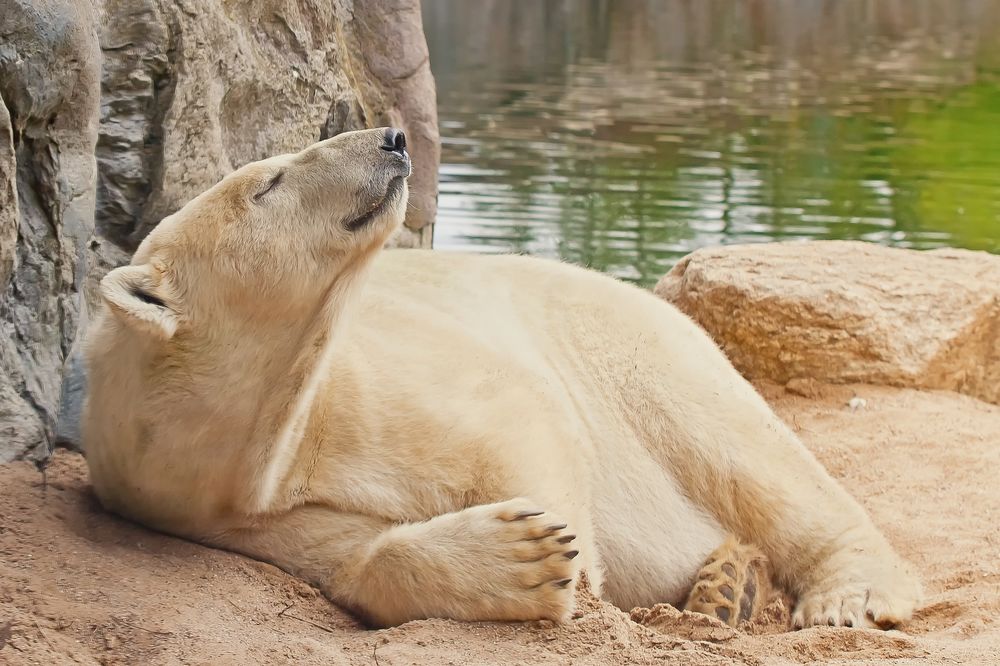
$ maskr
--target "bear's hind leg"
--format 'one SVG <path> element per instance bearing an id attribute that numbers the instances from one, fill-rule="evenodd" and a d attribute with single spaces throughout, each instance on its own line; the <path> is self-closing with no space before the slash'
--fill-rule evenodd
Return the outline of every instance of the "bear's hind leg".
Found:
<path id="1" fill-rule="evenodd" d="M 770 586 L 766 556 L 758 549 L 741 543 L 731 535 L 720 547 L 713 551 L 699 572 L 695 583 L 684 606 L 684 610 L 693 611 L 718 618 L 729 626 L 736 627 L 754 617 L 767 602 Z"/>

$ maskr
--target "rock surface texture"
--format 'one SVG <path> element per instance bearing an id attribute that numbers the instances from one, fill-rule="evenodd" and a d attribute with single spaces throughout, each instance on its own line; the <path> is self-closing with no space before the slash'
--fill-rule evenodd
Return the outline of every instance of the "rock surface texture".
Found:
<path id="1" fill-rule="evenodd" d="M 104 237 L 129 250 L 160 220 L 238 166 L 274 154 L 297 151 L 315 141 L 347 130 L 391 124 L 404 128 L 415 166 L 412 204 L 400 244 L 429 245 L 429 226 L 435 213 L 438 146 L 435 95 L 417 0 L 354 2 L 347 0 L 259 0 L 239 3 L 207 0 L 103 0 L 105 21 L 100 37 L 104 63 L 99 147 L 98 229 Z"/>
<path id="2" fill-rule="evenodd" d="M 93 307 L 98 280 L 112 267 L 126 262 L 142 238 L 161 220 L 236 167 L 276 153 L 296 151 L 314 141 L 351 129 L 391 124 L 404 128 L 414 163 L 410 211 L 393 245 L 429 247 L 436 208 L 436 176 L 439 157 L 435 96 L 417 0 L 326 0 L 227 2 L 220 0 L 0 0 L 0 334 L 0 462 L 28 454 L 44 458 L 54 439 L 76 441 L 75 423 L 86 375 L 73 354 L 77 334 L 85 325 L 87 302 Z M 69 380 L 59 395 L 64 368 Z"/>
<path id="3" fill-rule="evenodd" d="M 751 379 L 773 381 L 797 387 L 807 379 L 843 384 L 853 382 L 959 391 L 992 403 L 1000 403 L 1000 256 L 952 249 L 921 252 L 883 247 L 860 242 L 820 241 L 737 246 L 700 250 L 684 258 L 655 288 L 655 292 L 690 315 L 721 345 L 738 369 Z"/>
<path id="4" fill-rule="evenodd" d="M 86 3 L 71 4 L 54 0 L 3 0 L 0 4 L 0 96 L 4 102 L 0 120 L 0 373 L 0 462 L 28 452 L 37 457 L 46 456 L 58 415 L 62 368 L 85 314 L 81 297 L 86 275 L 86 247 L 94 228 L 95 178 L 95 150 L 99 114 L 100 58 L 94 14 Z"/>

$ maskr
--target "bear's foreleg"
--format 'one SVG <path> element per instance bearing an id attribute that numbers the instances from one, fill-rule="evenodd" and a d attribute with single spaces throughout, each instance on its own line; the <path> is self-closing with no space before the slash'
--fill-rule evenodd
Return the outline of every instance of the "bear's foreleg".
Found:
<path id="1" fill-rule="evenodd" d="M 474 621 L 503 620 L 566 620 L 571 612 L 579 565 L 573 545 L 574 536 L 562 520 L 521 498 L 499 503 L 476 506 L 415 523 L 393 524 L 365 516 L 344 514 L 319 505 L 300 506 L 251 528 L 229 531 L 212 540 L 218 545 L 270 562 L 317 585 L 331 599 L 356 613 L 374 626 L 391 626 L 412 620 L 435 617 Z"/>

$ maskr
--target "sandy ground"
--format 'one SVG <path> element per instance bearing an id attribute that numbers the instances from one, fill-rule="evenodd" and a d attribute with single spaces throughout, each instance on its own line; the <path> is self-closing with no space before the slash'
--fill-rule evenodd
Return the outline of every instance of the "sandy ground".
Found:
<path id="1" fill-rule="evenodd" d="M 49 469 L 46 489 L 34 467 L 19 463 L 0 469 L 0 664 L 360 664 L 382 666 L 406 664 L 759 664 L 1000 664 L 1000 433 L 1000 408 L 954 394 L 878 388 L 805 386 L 794 396 L 781 387 L 760 388 L 826 466 L 866 506 L 897 548 L 922 572 L 928 595 L 925 605 L 901 631 L 820 628 L 787 632 L 787 600 L 774 599 L 765 620 L 738 633 L 708 618 L 659 607 L 624 613 L 581 592 L 577 616 L 568 625 L 468 623 L 423 620 L 385 631 L 367 631 L 304 584 L 270 566 L 147 531 L 102 513 L 88 489 L 84 461 L 75 454 L 59 453 Z M 854 412 L 845 406 L 855 393 L 868 403 Z"/>

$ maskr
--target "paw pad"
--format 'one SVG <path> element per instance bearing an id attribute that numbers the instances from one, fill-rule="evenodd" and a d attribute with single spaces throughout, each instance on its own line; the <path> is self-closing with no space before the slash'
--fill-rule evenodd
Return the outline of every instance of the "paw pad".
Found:
<path id="1" fill-rule="evenodd" d="M 710 555 L 706 563 L 699 572 L 684 609 L 716 617 L 733 628 L 751 619 L 766 601 L 765 594 L 760 593 L 767 581 L 765 558 L 756 548 L 744 545 L 731 538 Z"/>

